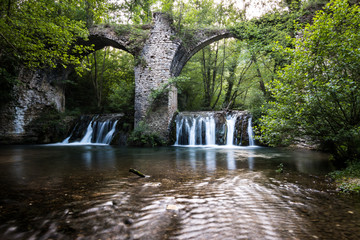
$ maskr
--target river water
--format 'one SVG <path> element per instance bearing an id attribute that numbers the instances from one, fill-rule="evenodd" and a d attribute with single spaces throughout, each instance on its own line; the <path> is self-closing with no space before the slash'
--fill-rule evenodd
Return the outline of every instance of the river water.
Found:
<path id="1" fill-rule="evenodd" d="M 124 148 L 91 145 L 83 146 L 36 146 L 0 146 L 0 239 L 222 239 L 360 239 L 360 206 L 359 197 L 340 195 L 325 177 L 332 167 L 327 160 L 328 155 L 302 150 L 285 150 L 255 147 L 221 148 L 203 148 L 175 147 L 148 149 L 144 148 Z M 146 174 L 147 178 L 141 178 L 129 172 L 129 168 L 134 168 Z M 283 166 L 283 173 L 276 172 L 281 162 Z"/>

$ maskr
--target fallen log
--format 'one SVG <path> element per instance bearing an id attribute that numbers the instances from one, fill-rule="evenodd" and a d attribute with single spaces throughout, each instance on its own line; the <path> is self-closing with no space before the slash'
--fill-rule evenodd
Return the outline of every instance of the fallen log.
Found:
<path id="1" fill-rule="evenodd" d="M 145 175 L 137 170 L 132 168 L 131 169 L 130 167 L 129 172 L 131 172 L 141 177 L 145 177 Z"/>

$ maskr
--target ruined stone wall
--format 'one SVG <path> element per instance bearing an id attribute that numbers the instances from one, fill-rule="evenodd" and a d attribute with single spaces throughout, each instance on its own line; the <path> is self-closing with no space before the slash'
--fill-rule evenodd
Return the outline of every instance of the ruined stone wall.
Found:
<path id="1" fill-rule="evenodd" d="M 65 100 L 64 91 L 61 82 L 66 79 L 70 70 L 60 69 L 43 70 L 31 71 L 24 68 L 20 70 L 18 78 L 18 83 L 13 90 L 13 100 L 0 109 L 0 143 L 21 143 L 36 140 L 34 129 L 29 129 L 28 125 L 37 118 L 40 114 L 49 109 L 55 109 L 61 112 L 65 110 Z"/>

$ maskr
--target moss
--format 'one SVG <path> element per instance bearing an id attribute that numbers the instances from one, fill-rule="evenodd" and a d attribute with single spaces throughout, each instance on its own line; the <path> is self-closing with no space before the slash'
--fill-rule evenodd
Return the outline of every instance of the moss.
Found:
<path id="1" fill-rule="evenodd" d="M 169 131 L 169 136 L 168 140 L 167 145 L 173 145 L 176 141 L 176 124 L 175 120 L 177 116 L 179 113 L 180 112 L 176 111 L 173 116 L 170 122 Z"/>
<path id="2" fill-rule="evenodd" d="M 134 53 L 138 52 L 143 48 L 144 44 L 150 33 L 150 29 L 148 25 L 144 26 L 138 25 L 132 26 L 134 25 L 113 25 L 112 27 L 115 32 L 120 36 L 123 36 L 128 39 L 129 43 L 129 51 Z"/>
<path id="3" fill-rule="evenodd" d="M 142 68 L 146 68 L 147 67 L 147 63 L 145 59 L 141 56 L 136 56 L 135 59 L 135 66 L 139 66 L 139 64 Z"/>

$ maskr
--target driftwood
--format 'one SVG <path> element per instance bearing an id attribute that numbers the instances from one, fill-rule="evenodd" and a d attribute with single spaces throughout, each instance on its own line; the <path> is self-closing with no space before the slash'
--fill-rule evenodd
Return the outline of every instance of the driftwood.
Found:
<path id="1" fill-rule="evenodd" d="M 129 172 L 131 172 L 141 177 L 145 177 L 145 175 L 137 170 L 132 168 L 131 169 L 130 167 Z"/>

